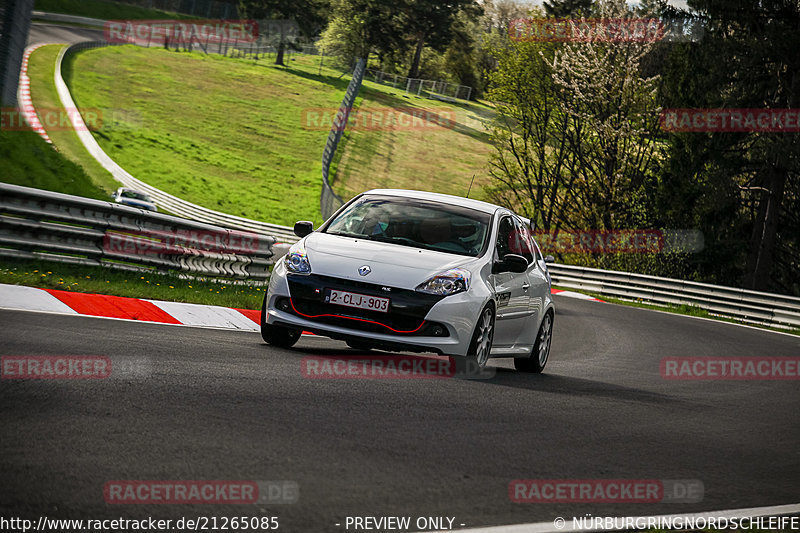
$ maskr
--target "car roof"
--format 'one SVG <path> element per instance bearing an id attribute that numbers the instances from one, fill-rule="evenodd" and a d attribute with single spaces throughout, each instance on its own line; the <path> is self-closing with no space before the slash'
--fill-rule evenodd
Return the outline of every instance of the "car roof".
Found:
<path id="1" fill-rule="evenodd" d="M 497 205 L 477 200 L 445 194 L 414 190 L 394 189 L 374 189 L 363 193 L 364 195 L 373 194 L 378 195 L 393 196 L 416 199 L 435 201 L 473 209 L 492 214 L 503 207 Z"/>
<path id="2" fill-rule="evenodd" d="M 142 195 L 143 195 L 149 198 L 149 194 L 145 192 L 138 189 L 134 189 L 129 187 L 120 187 L 117 192 L 129 192 L 136 193 Z"/>

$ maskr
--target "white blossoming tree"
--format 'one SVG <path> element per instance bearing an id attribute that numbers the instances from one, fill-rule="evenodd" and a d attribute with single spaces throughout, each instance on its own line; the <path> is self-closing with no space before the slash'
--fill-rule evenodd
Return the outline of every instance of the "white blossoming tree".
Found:
<path id="1" fill-rule="evenodd" d="M 614 229 L 647 224 L 646 202 L 647 180 L 654 176 L 653 167 L 658 161 L 662 146 L 658 139 L 657 76 L 645 77 L 642 73 L 642 62 L 652 51 L 659 37 L 658 25 L 634 20 L 624 0 L 601 0 L 596 6 L 597 17 L 588 32 L 585 24 L 574 23 L 572 33 L 577 39 L 560 48 L 549 63 L 554 82 L 560 88 L 562 109 L 573 118 L 567 137 L 571 156 L 575 161 L 574 198 L 578 201 L 577 210 L 571 218 L 583 227 L 598 229 Z"/>

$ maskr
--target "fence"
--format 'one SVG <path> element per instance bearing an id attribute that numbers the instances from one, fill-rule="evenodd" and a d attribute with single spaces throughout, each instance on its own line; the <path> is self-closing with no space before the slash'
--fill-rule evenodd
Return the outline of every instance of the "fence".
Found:
<path id="1" fill-rule="evenodd" d="M 57 14 L 34 12 L 38 19 L 58 21 L 70 21 L 106 29 L 106 38 L 111 40 L 113 44 L 133 44 L 144 47 L 163 47 L 178 50 L 202 52 L 206 54 L 216 54 L 230 57 L 259 59 L 266 56 L 278 54 L 279 46 L 283 46 L 284 54 L 287 61 L 296 53 L 307 55 L 321 55 L 316 45 L 305 42 L 295 21 L 274 19 L 254 21 L 254 26 L 242 25 L 247 31 L 237 32 L 243 34 L 251 32 L 249 36 L 231 38 L 218 35 L 196 26 L 192 20 L 172 21 L 171 25 L 165 26 L 163 21 L 157 24 L 152 21 L 107 21 Z"/>
<path id="2" fill-rule="evenodd" d="M 465 100 L 469 100 L 472 93 L 472 87 L 440 81 L 426 80 L 406 77 L 395 74 L 390 74 L 374 69 L 366 69 L 366 75 L 371 81 L 396 88 L 405 88 L 405 92 L 410 94 L 448 101 L 452 101 L 458 99 Z"/>
<path id="3" fill-rule="evenodd" d="M 323 152 L 322 163 L 322 186 L 320 200 L 320 207 L 323 220 L 329 218 L 343 203 L 343 199 L 334 193 L 329 182 L 329 174 L 331 162 L 348 120 L 349 115 L 352 109 L 363 80 L 366 62 L 362 57 L 357 63 L 342 103 L 335 117 Z"/>
<path id="4" fill-rule="evenodd" d="M 465 100 L 469 100 L 472 92 L 472 87 L 438 81 L 415 79 L 408 79 L 406 89 L 406 93 L 414 94 L 431 98 L 448 101 L 453 101 L 457 99 Z"/>
<path id="5" fill-rule="evenodd" d="M 76 133 L 86 149 L 114 178 L 125 186 L 146 192 L 162 207 L 172 213 L 197 221 L 273 236 L 284 242 L 294 242 L 298 239 L 294 234 L 292 228 L 247 219 L 219 212 L 190 203 L 151 186 L 135 178 L 121 167 L 104 152 L 84 123 L 79 113 L 71 113 L 70 118 Z M 62 70 L 65 57 L 78 51 L 108 45 L 103 42 L 82 42 L 63 49 L 56 62 L 55 86 L 62 104 L 67 109 L 76 109 L 75 104 L 63 78 Z"/>
<path id="6" fill-rule="evenodd" d="M 215 54 L 235 58 L 244 58 L 258 60 L 278 55 L 278 46 L 269 44 L 265 44 L 258 42 L 221 41 L 214 43 L 204 43 L 197 39 L 186 42 L 175 42 L 166 44 L 169 48 L 177 50 L 202 52 L 206 54 Z M 284 61 L 290 61 L 293 54 L 313 55 L 321 55 L 315 45 L 302 45 L 294 47 L 287 45 L 284 50 Z M 154 42 L 139 44 L 144 47 L 165 47 L 164 41 Z"/>
<path id="7" fill-rule="evenodd" d="M 33 4 L 33 0 L 7 0 L 0 5 L 0 105 L 11 107 L 17 107 L 17 93 L 20 69 L 24 50 L 26 46 Z"/>
<path id="8" fill-rule="evenodd" d="M 182 276 L 265 281 L 269 276 L 269 266 L 274 262 L 273 237 L 238 231 L 108 202 L 8 184 L 0 182 L 0 256 L 28 259 L 38 259 L 127 270 L 177 273 Z"/>
<path id="9" fill-rule="evenodd" d="M 711 313 L 762 325 L 800 327 L 800 298 L 789 296 L 659 277 L 565 265 L 549 265 L 548 269 L 555 284 L 562 287 L 583 290 L 626 300 L 637 300 L 664 305 L 689 305 L 699 307 Z"/>

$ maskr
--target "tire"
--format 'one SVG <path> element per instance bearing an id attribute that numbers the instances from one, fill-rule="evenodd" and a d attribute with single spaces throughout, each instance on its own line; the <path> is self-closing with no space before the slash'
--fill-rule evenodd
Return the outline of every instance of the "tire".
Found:
<path id="1" fill-rule="evenodd" d="M 347 340 L 346 342 L 347 346 L 354 350 L 363 351 L 371 351 L 374 347 L 370 344 L 364 341 Z"/>
<path id="2" fill-rule="evenodd" d="M 495 322 L 495 314 L 494 307 L 489 304 L 484 307 L 479 316 L 466 357 L 460 357 L 456 358 L 458 371 L 465 370 L 465 371 L 476 370 L 481 371 L 485 368 L 488 361 L 492 346 Z"/>
<path id="3" fill-rule="evenodd" d="M 300 330 L 287 328 L 285 327 L 266 324 L 266 306 L 268 295 L 265 295 L 264 301 L 262 305 L 261 320 L 260 326 L 262 339 L 268 344 L 282 348 L 291 348 L 299 339 L 302 333 Z"/>
<path id="4" fill-rule="evenodd" d="M 552 339 L 553 317 L 552 313 L 548 312 L 542 322 L 534 345 L 531 354 L 528 358 L 514 358 L 514 366 L 518 371 L 532 373 L 541 373 L 544 369 L 549 359 L 549 353 Z"/>

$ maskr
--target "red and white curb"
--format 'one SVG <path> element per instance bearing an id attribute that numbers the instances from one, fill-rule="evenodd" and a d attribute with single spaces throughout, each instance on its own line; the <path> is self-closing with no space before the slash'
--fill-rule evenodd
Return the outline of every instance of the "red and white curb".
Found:
<path id="1" fill-rule="evenodd" d="M 83 293 L 51 289 L 43 289 L 14 285 L 0 284 L 0 308 L 19 310 L 90 316 L 167 324 L 255 331 L 260 331 L 260 311 L 230 308 L 215 306 L 162 301 Z"/>
<path id="2" fill-rule="evenodd" d="M 27 47 L 24 53 L 20 71 L 18 90 L 18 102 L 23 116 L 33 131 L 37 133 L 47 142 L 52 144 L 51 140 L 44 129 L 32 103 L 30 88 L 30 79 L 27 74 L 30 55 L 37 49 L 45 45 L 45 43 L 40 43 Z"/>
<path id="3" fill-rule="evenodd" d="M 52 289 L 44 289 L 8 284 L 0 284 L 0 308 L 7 309 L 90 316 L 117 319 L 201 327 L 232 329 L 248 331 L 260 331 L 260 311 L 215 306 L 83 293 Z M 553 294 L 595 301 L 602 301 L 579 293 L 554 289 Z"/>
<path id="4" fill-rule="evenodd" d="M 551 294 L 556 295 L 584 300 L 600 302 L 606 303 L 604 301 L 590 296 L 588 295 L 572 291 L 557 289 L 551 289 Z"/>

